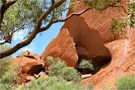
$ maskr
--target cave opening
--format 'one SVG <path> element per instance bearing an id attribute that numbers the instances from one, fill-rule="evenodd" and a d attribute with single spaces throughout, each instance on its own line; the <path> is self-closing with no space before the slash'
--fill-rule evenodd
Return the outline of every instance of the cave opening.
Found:
<path id="1" fill-rule="evenodd" d="M 77 67 L 76 67 L 79 72 L 83 75 L 85 74 L 89 74 L 94 75 L 95 74 L 101 69 L 107 66 L 111 61 L 111 57 L 99 56 L 94 57 L 90 57 L 86 56 L 78 55 L 79 60 L 78 58 L 78 60 Z M 85 63 L 83 64 L 84 66 L 82 69 L 80 66 L 83 60 L 85 60 Z M 88 66 L 92 66 L 92 69 L 91 67 L 89 68 Z"/>

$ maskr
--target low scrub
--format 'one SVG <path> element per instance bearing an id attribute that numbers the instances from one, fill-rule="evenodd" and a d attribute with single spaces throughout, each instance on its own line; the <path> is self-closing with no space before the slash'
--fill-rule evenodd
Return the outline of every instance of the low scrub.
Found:
<path id="1" fill-rule="evenodd" d="M 117 80 L 116 84 L 117 90 L 135 90 L 135 76 L 129 76 L 131 77 L 126 76 L 124 77 L 123 77 Z"/>
<path id="2" fill-rule="evenodd" d="M 52 76 L 50 77 L 54 76 L 62 78 L 67 81 L 80 82 L 81 78 L 80 73 L 79 75 L 78 71 L 71 67 L 67 67 L 67 66 L 64 61 L 63 61 L 59 58 L 53 58 L 49 57 L 49 62 L 51 62 L 51 64 L 49 68 L 49 76 Z"/>
<path id="3" fill-rule="evenodd" d="M 46 80 L 43 80 L 45 79 L 41 77 L 39 78 L 34 80 L 29 83 L 29 86 L 20 88 L 20 90 L 90 90 L 92 89 L 88 87 L 84 87 L 77 83 L 72 82 L 68 82 L 62 78 L 55 77 L 51 77 Z"/>
<path id="4" fill-rule="evenodd" d="M 65 64 L 61 59 L 57 58 L 49 58 L 52 59 L 49 69 L 49 78 L 47 79 L 42 78 L 44 77 L 40 77 L 36 79 L 34 79 L 28 83 L 24 85 L 18 85 L 14 84 L 14 80 L 16 80 L 17 75 L 15 65 L 14 65 L 7 61 L 4 61 L 0 62 L 0 72 L 1 70 L 0 77 L 0 90 L 91 90 L 91 87 L 83 87 L 80 83 L 81 78 L 80 77 L 79 73 L 73 68 L 69 67 L 68 68 Z"/>

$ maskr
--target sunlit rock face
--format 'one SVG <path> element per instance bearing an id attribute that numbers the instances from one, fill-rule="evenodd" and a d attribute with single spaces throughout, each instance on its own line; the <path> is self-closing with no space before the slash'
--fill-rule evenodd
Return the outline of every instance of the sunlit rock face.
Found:
<path id="1" fill-rule="evenodd" d="M 129 38 L 117 40 L 109 43 L 105 45 L 109 48 L 109 49 L 112 55 L 112 59 L 110 64 L 109 64 L 105 67 L 103 68 L 97 73 L 90 78 L 83 80 L 82 83 L 86 85 L 90 84 L 90 83 L 94 85 L 95 90 L 100 90 L 100 89 L 102 90 L 105 85 L 106 89 L 108 87 L 112 88 L 113 90 L 116 89 L 115 86 L 116 80 L 121 77 L 126 75 L 127 76 L 134 75 L 135 73 L 135 59 L 134 61 L 135 55 L 135 30 L 129 30 L 127 37 Z"/>
<path id="2" fill-rule="evenodd" d="M 68 30 L 76 45 L 75 47 L 77 51 L 77 54 L 79 58 L 79 62 L 80 61 L 83 59 L 92 59 L 94 63 L 98 64 L 99 65 L 103 65 L 105 63 L 109 62 L 109 61 L 111 58 L 109 51 L 104 45 L 104 43 L 101 37 L 97 31 L 89 27 L 87 23 L 86 23 L 84 18 L 79 16 L 75 16 L 66 21 L 65 25 L 63 27 L 68 29 Z"/>
<path id="3" fill-rule="evenodd" d="M 91 10 L 85 13 L 80 16 L 75 16 L 66 21 L 59 34 L 48 46 L 47 48 L 42 55 L 44 59 L 47 55 L 50 55 L 57 57 L 57 56 L 64 59 L 62 56 L 70 57 L 69 53 L 72 53 L 69 51 L 74 48 L 75 52 L 73 54 L 75 58 L 77 56 L 76 60 L 70 59 L 68 59 L 68 62 L 72 63 L 76 62 L 77 63 L 83 58 L 92 58 L 94 62 L 98 64 L 99 65 L 104 65 L 97 73 L 93 75 L 89 78 L 83 80 L 82 83 L 86 85 L 92 84 L 93 85 L 95 90 L 102 90 L 106 87 L 109 87 L 113 89 L 111 90 L 115 90 L 115 83 L 117 79 L 123 76 L 127 75 L 131 75 L 135 74 L 135 59 L 134 61 L 135 55 L 135 30 L 127 29 L 126 30 L 127 32 L 126 37 L 120 36 L 113 36 L 111 32 L 109 31 L 111 26 L 112 20 L 114 19 L 121 18 L 126 15 L 125 14 L 123 9 L 119 7 L 110 7 L 105 10 L 101 11 L 95 11 Z M 58 38 L 64 38 L 59 36 L 61 33 L 67 30 L 69 34 L 70 38 L 72 38 L 72 43 L 74 43 L 73 47 L 69 47 L 71 48 L 70 50 L 67 45 L 70 45 L 66 41 L 62 39 L 66 45 L 62 47 L 63 44 L 62 44 L 57 41 Z M 84 9 L 85 7 L 83 0 L 76 0 L 80 2 L 80 6 L 75 9 L 76 13 Z M 55 50 L 56 47 L 68 48 L 68 53 L 63 55 L 59 53 L 59 49 Z M 121 0 L 121 5 L 125 6 L 125 10 L 127 7 L 127 0 Z M 71 14 L 72 12 L 70 9 L 67 15 Z M 66 58 L 65 57 L 65 62 L 67 62 Z M 65 51 L 61 52 L 65 53 Z M 77 64 L 73 64 L 73 66 L 75 65 Z"/>
<path id="4" fill-rule="evenodd" d="M 109 62 L 111 58 L 111 55 L 109 51 L 104 45 L 104 43 L 106 43 L 116 39 L 117 38 L 113 36 L 109 30 L 111 23 L 113 18 L 123 16 L 125 12 L 120 9 L 116 8 L 111 9 L 111 8 L 106 9 L 108 10 L 102 11 L 98 11 L 96 12 L 91 10 L 85 13 L 80 16 L 75 16 L 66 21 L 59 34 L 48 46 L 47 48 L 42 55 L 43 58 L 45 59 L 47 56 L 48 55 L 56 57 L 59 57 L 63 59 L 68 59 L 68 63 L 69 61 L 73 63 L 76 61 L 78 61 L 80 62 L 81 59 L 92 59 L 94 63 L 99 64 L 97 65 L 102 65 Z M 76 51 L 73 57 L 74 57 L 78 56 L 78 60 L 76 57 L 76 60 L 65 58 L 67 57 L 71 57 L 71 56 L 63 51 L 64 52 L 60 52 L 60 50 L 63 48 L 67 48 L 66 44 L 65 46 L 62 46 L 61 43 L 57 44 L 56 43 L 58 38 L 60 40 L 61 37 L 59 36 L 63 36 L 61 32 L 65 31 L 63 29 L 63 28 L 68 30 L 70 36 L 73 40 L 73 42 L 75 45 L 73 46 Z M 78 12 L 84 9 L 85 7 L 83 0 L 78 0 L 80 3 L 79 7 L 76 8 L 75 11 Z M 72 10 L 69 10 L 68 15 L 72 13 Z M 72 65 L 70 65 L 71 63 L 67 65 L 69 65 L 70 66 L 74 66 L 74 68 L 76 64 Z M 67 49 L 68 53 L 72 53 L 71 52 Z M 66 40 L 65 42 L 61 41 L 62 43 L 66 43 Z M 57 48 L 60 47 L 62 48 L 60 49 Z M 58 49 L 56 51 L 55 47 L 56 48 Z M 65 60 L 66 62 L 67 64 L 67 60 Z M 72 48 L 68 49 L 71 50 L 71 49 Z M 77 52 L 77 56 L 76 54 Z M 79 62 L 75 62 L 77 63 Z M 115 14 L 112 14 L 113 13 Z M 109 16 L 110 15 L 112 16 Z M 68 43 L 67 44 L 68 46 Z M 63 54 L 65 55 L 62 55 Z"/>
<path id="5" fill-rule="evenodd" d="M 91 10 L 81 15 L 80 17 L 84 18 L 84 22 L 87 23 L 90 29 L 95 30 L 100 34 L 100 36 L 104 42 L 105 43 L 107 43 L 124 37 L 120 36 L 121 37 L 117 36 L 114 36 L 110 31 L 111 24 L 113 19 L 119 19 L 124 18 L 122 17 L 126 15 L 125 14 L 124 9 L 123 9 L 120 7 L 108 7 L 108 8 L 102 11 L 98 11 L 97 9 L 97 11 Z M 74 0 L 77 1 L 79 2 L 78 8 L 77 6 L 75 10 L 77 12 L 79 12 L 86 9 L 86 5 L 84 4 L 84 0 Z M 126 10 L 127 7 L 127 1 L 129 0 L 121 0 L 120 4 L 125 7 Z M 68 15 L 72 13 L 74 11 L 70 10 L 69 9 Z M 76 22 L 78 21 L 76 18 Z M 72 26 L 71 29 L 73 26 L 72 24 Z"/>
<path id="6" fill-rule="evenodd" d="M 65 60 L 66 64 L 69 66 L 76 67 L 77 63 L 81 61 L 83 59 L 89 59 L 91 58 L 95 64 L 102 65 L 105 63 L 110 62 L 108 61 L 112 58 L 111 57 L 109 50 L 104 46 L 104 43 L 102 39 L 96 30 L 91 29 L 84 20 L 84 18 L 77 16 L 75 16 L 66 21 L 65 25 L 64 25 L 59 34 L 48 46 L 47 48 L 42 55 L 42 56 L 44 59 L 48 56 L 59 57 Z"/>
<path id="7" fill-rule="evenodd" d="M 65 60 L 65 63 L 69 66 L 73 67 L 76 66 L 78 60 L 78 56 L 76 51 L 75 44 L 72 37 L 71 36 L 68 30 L 69 29 L 63 28 L 60 32 L 58 36 L 53 40 L 51 42 L 48 46 L 44 52 L 41 57 L 43 57 L 45 60 L 47 56 L 59 57 L 64 60 Z"/>

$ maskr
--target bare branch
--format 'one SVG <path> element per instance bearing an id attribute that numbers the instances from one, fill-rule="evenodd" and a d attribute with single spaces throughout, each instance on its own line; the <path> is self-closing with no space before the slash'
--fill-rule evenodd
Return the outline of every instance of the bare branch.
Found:
<path id="1" fill-rule="evenodd" d="M 124 6 L 120 5 L 113 5 L 110 7 L 119 7 L 123 9 L 125 14 L 126 12 L 127 14 L 127 11 Z"/>
<path id="2" fill-rule="evenodd" d="M 68 16 L 64 19 L 60 19 L 52 22 L 53 23 L 61 22 L 65 22 L 65 21 L 74 16 L 79 16 L 84 13 L 93 8 L 88 8 L 82 11 L 77 13 L 73 13 Z"/>

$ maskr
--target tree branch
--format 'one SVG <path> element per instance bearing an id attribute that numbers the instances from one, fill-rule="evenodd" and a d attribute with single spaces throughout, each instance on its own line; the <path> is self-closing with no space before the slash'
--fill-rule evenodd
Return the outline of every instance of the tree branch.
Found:
<path id="1" fill-rule="evenodd" d="M 73 16 L 78 16 L 86 12 L 91 9 L 93 8 L 88 8 L 78 13 L 73 13 L 68 16 L 64 19 L 61 19 L 54 21 L 51 19 L 49 23 L 45 27 L 41 28 L 42 24 L 42 22 L 46 17 L 47 19 L 47 17 L 53 10 L 57 8 L 65 2 L 67 0 L 61 0 L 51 5 L 49 9 L 48 7 L 48 10 L 42 14 L 41 15 L 35 23 L 35 28 L 31 33 L 27 39 L 19 43 L 10 49 L 0 53 L 0 59 L 10 55 L 14 53 L 20 49 L 21 48 L 31 43 L 34 38 L 35 38 L 37 34 L 46 30 L 50 28 L 52 24 L 59 22 L 63 22 L 67 20 Z M 8 5 L 10 6 L 13 4 Z M 13 0 L 15 1 L 17 0 Z"/>
<path id="2" fill-rule="evenodd" d="M 5 36 L 4 35 L 4 39 L 0 40 L 0 45 L 2 45 L 6 43 L 11 43 L 12 39 L 14 33 L 18 31 L 22 28 L 23 28 L 25 24 L 22 25 L 18 28 L 7 34 L 9 35 Z"/>
<path id="3" fill-rule="evenodd" d="M 120 5 L 113 5 L 110 7 L 119 7 L 123 9 L 125 14 L 126 12 L 127 14 L 127 12 L 124 6 Z"/>
<path id="4" fill-rule="evenodd" d="M 88 8 L 82 11 L 77 13 L 73 13 L 69 15 L 64 19 L 61 19 L 53 21 L 52 23 L 63 22 L 64 22 L 70 18 L 74 16 L 79 16 L 84 13 L 93 8 Z"/>
<path id="5" fill-rule="evenodd" d="M 4 14 L 8 8 L 14 4 L 17 0 L 5 0 L 5 3 L 4 1 L 0 9 L 0 26 L 1 24 L 2 23 L 4 16 Z M 0 28 L 1 28 L 2 27 L 0 27 Z"/>
<path id="6" fill-rule="evenodd" d="M 48 18 L 47 17 L 53 10 L 57 8 L 66 1 L 64 0 L 60 0 L 62 1 L 57 2 L 53 5 L 44 13 L 39 17 L 35 24 L 35 28 L 32 32 L 27 39 L 19 43 L 10 49 L 0 53 L 0 59 L 1 59 L 14 53 L 20 49 L 21 48 L 31 43 L 32 41 L 36 36 L 39 32 L 44 32 L 41 30 L 42 20 L 43 22 L 44 18 Z M 52 24 L 49 24 L 44 30 L 44 31 L 48 29 Z"/>

